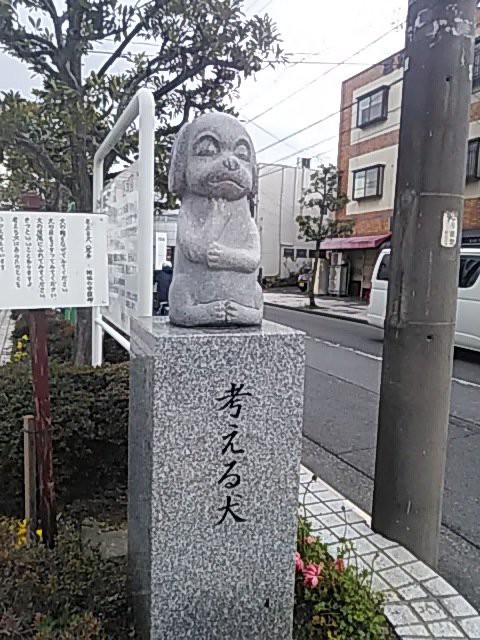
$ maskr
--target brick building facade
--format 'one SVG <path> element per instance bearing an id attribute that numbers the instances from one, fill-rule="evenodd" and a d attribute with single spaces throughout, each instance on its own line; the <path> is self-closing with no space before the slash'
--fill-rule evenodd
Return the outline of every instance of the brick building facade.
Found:
<path id="1" fill-rule="evenodd" d="M 341 172 L 340 188 L 349 197 L 349 204 L 337 214 L 338 219 L 352 220 L 355 224 L 352 238 L 328 241 L 324 248 L 341 254 L 340 260 L 349 270 L 347 294 L 368 298 L 373 270 L 379 251 L 390 238 L 394 203 L 402 93 L 404 56 L 399 52 L 347 80 L 342 84 L 339 136 L 338 165 Z M 476 46 L 470 117 L 469 148 L 467 163 L 467 181 L 465 191 L 465 209 L 463 243 L 480 246 L 480 41 Z M 480 24 L 477 19 L 477 30 Z"/>

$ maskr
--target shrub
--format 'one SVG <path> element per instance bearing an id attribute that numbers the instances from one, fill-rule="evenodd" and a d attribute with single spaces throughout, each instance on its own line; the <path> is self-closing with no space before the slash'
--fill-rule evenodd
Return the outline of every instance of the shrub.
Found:
<path id="1" fill-rule="evenodd" d="M 98 498 L 102 501 L 108 496 L 114 500 L 126 491 L 127 475 L 128 399 L 129 376 L 127 364 L 111 365 L 97 368 L 52 364 L 50 371 L 50 382 L 53 423 L 52 427 L 56 489 L 60 505 L 68 504 L 75 500 Z M 29 366 L 20 363 L 6 365 L 0 369 L 0 484 L 2 488 L 0 495 L 0 513 L 7 515 L 21 515 L 23 507 L 23 416 L 33 413 L 31 372 Z"/>
<path id="2" fill-rule="evenodd" d="M 35 544 L 29 547 L 18 545 L 17 530 L 18 523 L 1 517 L 0 522 L 0 637 L 40 640 L 93 640 L 122 639 L 130 637 L 130 625 L 126 594 L 126 570 L 124 561 L 105 560 L 97 549 L 82 541 L 79 533 L 72 526 L 61 525 L 56 546 L 53 550 Z"/>
<path id="3" fill-rule="evenodd" d="M 48 324 L 48 344 L 49 358 L 50 362 L 67 363 L 71 363 L 73 358 L 75 331 L 74 325 L 69 322 L 60 314 L 53 312 L 47 312 Z M 112 337 L 105 333 L 104 338 L 104 363 L 115 364 L 126 362 L 129 360 L 129 355 Z M 18 343 L 25 336 L 29 337 L 29 327 L 27 317 L 25 313 L 17 313 L 16 318 L 15 327 L 12 335 L 13 341 L 13 347 L 11 357 L 12 362 L 17 361 Z"/>
<path id="4" fill-rule="evenodd" d="M 71 362 L 73 357 L 74 333 L 74 326 L 53 312 L 47 312 L 48 330 L 48 348 L 50 361 L 64 363 Z M 24 336 L 29 337 L 29 326 L 26 314 L 20 314 L 16 320 L 14 329 L 12 334 L 13 346 L 11 360 L 14 361 L 18 342 Z"/>
<path id="5" fill-rule="evenodd" d="M 382 610 L 383 600 L 382 594 L 374 592 L 371 586 L 371 571 L 365 570 L 359 571 L 351 556 L 354 552 L 353 546 L 345 541 L 336 559 L 328 551 L 328 546 L 311 534 L 311 526 L 306 519 L 300 517 L 298 529 L 296 561 L 294 629 L 294 640 L 389 640 L 395 638 Z"/>

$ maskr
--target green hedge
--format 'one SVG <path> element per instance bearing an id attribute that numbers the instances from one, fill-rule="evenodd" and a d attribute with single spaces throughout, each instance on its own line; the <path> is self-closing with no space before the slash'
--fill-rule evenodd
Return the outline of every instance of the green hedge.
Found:
<path id="1" fill-rule="evenodd" d="M 61 315 L 53 312 L 48 312 L 48 345 L 49 357 L 51 362 L 67 363 L 72 362 L 73 358 L 74 340 L 74 326 Z M 104 336 L 104 362 L 111 364 L 117 364 L 129 361 L 129 356 L 125 349 L 121 346 L 106 333 Z M 29 328 L 26 315 L 18 312 L 14 316 L 16 320 L 13 334 L 14 352 L 17 341 L 24 335 L 29 336 Z"/>
<path id="2" fill-rule="evenodd" d="M 18 521 L 0 518 L 0 637 L 25 640 L 123 640 L 134 637 L 127 599 L 125 560 L 105 560 L 98 550 L 81 539 L 79 530 L 61 522 L 55 548 L 51 550 L 40 544 L 26 547 L 18 542 Z"/>
<path id="3" fill-rule="evenodd" d="M 75 369 L 70 365 L 60 365 L 53 363 L 50 370 L 50 378 L 53 426 L 54 468 L 57 494 L 60 505 L 70 504 L 76 500 L 102 499 L 126 490 L 127 478 L 127 442 L 129 374 L 127 364 L 110 365 L 99 368 L 84 367 Z M 0 487 L 0 514 L 20 516 L 23 511 L 23 441 L 22 424 L 23 416 L 33 412 L 30 360 L 17 364 L 10 364 L 0 369 Z"/>

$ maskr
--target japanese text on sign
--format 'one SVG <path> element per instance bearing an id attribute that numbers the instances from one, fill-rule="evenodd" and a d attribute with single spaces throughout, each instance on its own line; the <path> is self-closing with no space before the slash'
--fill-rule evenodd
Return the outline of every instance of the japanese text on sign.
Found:
<path id="1" fill-rule="evenodd" d="M 216 526 L 221 525 L 228 517 L 238 523 L 242 523 L 247 520 L 241 514 L 243 496 L 238 492 L 241 484 L 241 464 L 245 451 L 237 442 L 241 433 L 241 417 L 244 399 L 251 397 L 251 393 L 244 390 L 244 384 L 231 383 L 230 389 L 221 397 L 216 399 L 218 406 L 217 410 L 225 415 L 229 433 L 222 436 L 223 443 L 221 453 L 224 462 L 221 470 L 218 484 L 225 489 L 225 504 L 216 510 L 221 514 Z"/>
<path id="2" fill-rule="evenodd" d="M 138 247 L 138 205 L 139 201 L 138 182 L 138 167 L 135 163 L 115 177 L 103 190 L 99 209 L 108 217 L 108 245 L 109 263 L 108 268 L 109 290 L 109 297 L 108 308 L 103 311 L 106 318 L 126 334 L 130 335 L 130 318 L 136 315 L 138 304 L 138 264 L 140 259 Z"/>
<path id="3" fill-rule="evenodd" d="M 10 309 L 102 306 L 108 301 L 106 217 L 89 214 L 73 214 L 26 212 L 0 212 L 0 274 L 1 308 Z"/>

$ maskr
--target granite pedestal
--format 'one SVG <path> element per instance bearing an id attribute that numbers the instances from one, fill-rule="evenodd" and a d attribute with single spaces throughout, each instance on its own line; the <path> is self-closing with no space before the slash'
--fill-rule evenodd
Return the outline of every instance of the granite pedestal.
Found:
<path id="1" fill-rule="evenodd" d="M 175 327 L 162 317 L 136 320 L 132 325 L 129 448 L 129 565 L 130 587 L 139 636 L 145 640 L 291 640 L 292 629 L 294 565 L 303 408 L 304 366 L 304 338 L 301 333 L 266 321 L 260 328 L 191 329 Z"/>

